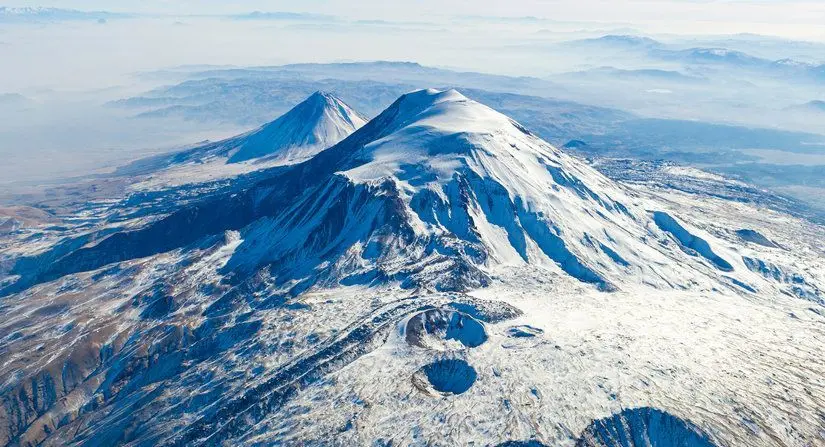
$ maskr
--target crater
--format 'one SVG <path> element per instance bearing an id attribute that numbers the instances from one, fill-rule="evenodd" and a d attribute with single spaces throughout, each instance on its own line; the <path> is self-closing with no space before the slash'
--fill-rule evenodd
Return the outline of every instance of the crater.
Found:
<path id="1" fill-rule="evenodd" d="M 628 409 L 607 418 L 596 420 L 589 425 L 584 431 L 577 442 L 575 447 L 637 447 L 641 446 L 660 447 L 715 447 L 706 434 L 693 424 L 658 409 L 647 407 L 632 409 Z"/>
<path id="2" fill-rule="evenodd" d="M 476 370 L 464 360 L 456 359 L 442 359 L 423 367 L 413 375 L 412 381 L 414 386 L 423 392 L 434 396 L 441 395 L 454 395 L 461 394 L 470 389 L 476 380 L 477 376 Z"/>
<path id="3" fill-rule="evenodd" d="M 454 350 L 477 347 L 484 343 L 488 338 L 483 324 L 474 318 L 462 312 L 446 309 L 431 309 L 415 315 L 409 319 L 406 325 L 405 336 L 407 343 L 413 346 L 442 351 Z"/>
<path id="4" fill-rule="evenodd" d="M 461 302 L 452 302 L 446 306 L 451 309 L 462 312 L 471 316 L 477 320 L 493 324 L 497 323 L 521 316 L 523 313 L 518 309 L 506 303 L 498 301 L 489 301 L 476 299 L 468 297 L 463 297 Z"/>

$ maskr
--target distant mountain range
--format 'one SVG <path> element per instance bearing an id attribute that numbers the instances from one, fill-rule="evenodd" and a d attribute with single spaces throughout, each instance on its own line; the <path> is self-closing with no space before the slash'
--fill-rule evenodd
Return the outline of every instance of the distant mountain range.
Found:
<path id="1" fill-rule="evenodd" d="M 0 7 L 0 22 L 11 23 L 77 21 L 102 21 L 114 19 L 163 16 L 163 14 L 147 14 L 123 13 L 107 11 L 92 11 L 46 7 Z M 284 12 L 276 11 L 272 12 L 255 11 L 247 13 L 222 15 L 210 15 L 215 17 L 220 17 L 238 20 L 283 21 L 309 20 L 314 21 L 335 21 L 336 17 L 327 15 L 306 13 Z M 208 15 L 194 15 L 191 17 L 211 17 Z"/>
<path id="2" fill-rule="evenodd" d="M 283 113 L 317 89 L 332 91 L 366 116 L 374 116 L 401 94 L 421 83 L 460 88 L 468 97 L 490 105 L 527 125 L 543 138 L 560 145 L 572 139 L 586 139 L 601 148 L 626 149 L 633 147 L 659 148 L 654 155 L 660 157 L 666 148 L 689 152 L 725 141 L 728 149 L 781 147 L 788 150 L 804 150 L 806 141 L 821 143 L 822 136 L 683 120 L 645 120 L 636 115 L 619 110 L 541 96 L 532 92 L 550 91 L 564 93 L 564 87 L 557 87 L 558 83 L 536 79 L 453 72 L 409 63 L 378 62 L 339 64 L 304 64 L 243 69 L 219 69 L 194 73 L 191 80 L 112 103 L 113 107 L 132 109 L 141 117 L 175 117 L 212 123 L 229 121 L 234 123 L 259 125 L 272 119 L 273 113 Z M 606 67 L 585 71 L 581 76 L 594 78 L 616 76 L 621 78 L 698 83 L 704 80 L 675 71 L 658 69 L 628 70 Z M 573 80 L 577 74 L 567 74 Z M 502 93 L 503 88 L 513 93 Z"/>
<path id="3" fill-rule="evenodd" d="M 6 7 L 0 7 L 0 22 L 13 23 L 63 21 L 103 21 L 111 19 L 134 17 L 130 14 L 109 12 L 107 11 L 83 11 L 71 9 L 67 9 L 44 7 L 22 7 L 18 8 Z"/>
<path id="4" fill-rule="evenodd" d="M 825 64 L 810 63 L 787 58 L 775 60 L 754 56 L 742 51 L 730 49 L 723 47 L 706 47 L 698 46 L 685 48 L 683 44 L 667 44 L 648 37 L 632 35 L 606 35 L 601 37 L 576 40 L 562 43 L 562 48 L 579 49 L 585 49 L 595 51 L 618 51 L 631 52 L 657 60 L 678 63 L 690 66 L 725 66 L 730 68 L 759 71 L 768 76 L 784 76 L 791 75 L 805 79 L 819 81 L 825 79 Z"/>
<path id="5" fill-rule="evenodd" d="M 646 80 L 660 82 L 685 83 L 693 84 L 707 82 L 709 79 L 698 76 L 687 75 L 675 70 L 668 70 L 648 68 L 649 69 L 623 69 L 607 66 L 566 73 L 555 78 L 565 78 L 571 81 L 596 80 L 619 80 L 642 81 Z"/>
<path id="6" fill-rule="evenodd" d="M 21 108 L 27 107 L 35 104 L 35 101 L 23 95 L 16 93 L 0 93 L 0 107 Z"/>
<path id="7" fill-rule="evenodd" d="M 569 47 L 590 48 L 608 48 L 613 49 L 636 50 L 644 49 L 645 50 L 664 47 L 664 44 L 654 39 L 648 37 L 633 35 L 612 35 L 612 34 L 594 38 L 580 39 L 566 42 L 562 45 Z"/>
<path id="8" fill-rule="evenodd" d="M 807 103 L 794 107 L 794 108 L 798 110 L 802 110 L 809 111 L 825 113 L 825 101 L 821 100 L 813 100 Z"/>

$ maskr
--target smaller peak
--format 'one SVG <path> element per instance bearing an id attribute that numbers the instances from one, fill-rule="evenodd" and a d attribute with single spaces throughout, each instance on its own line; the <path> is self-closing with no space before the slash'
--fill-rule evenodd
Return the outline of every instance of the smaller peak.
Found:
<path id="1" fill-rule="evenodd" d="M 322 90 L 318 90 L 309 96 L 306 101 L 309 102 L 341 102 L 340 98 L 333 94 L 333 93 Z"/>
<path id="2" fill-rule="evenodd" d="M 326 98 L 331 97 L 335 97 L 335 95 L 331 92 L 330 92 L 323 90 L 317 90 L 310 96 L 313 97 L 324 97 Z"/>
<path id="3" fill-rule="evenodd" d="M 365 124 L 366 120 L 335 95 L 324 91 L 316 91 L 299 104 L 281 116 L 245 137 L 238 151 L 229 159 L 230 163 L 245 161 L 255 158 L 279 156 L 306 157 L 314 155 L 318 152 L 337 143 Z"/>

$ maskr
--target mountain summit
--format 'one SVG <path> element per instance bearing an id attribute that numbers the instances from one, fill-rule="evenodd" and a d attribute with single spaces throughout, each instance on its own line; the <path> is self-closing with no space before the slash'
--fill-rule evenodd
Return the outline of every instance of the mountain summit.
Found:
<path id="1" fill-rule="evenodd" d="M 377 282 L 392 278 L 410 285 L 427 285 L 436 289 L 471 288 L 484 285 L 496 269 L 527 264 L 559 273 L 610 291 L 620 283 L 646 283 L 667 288 L 681 281 L 699 283 L 721 264 L 706 261 L 719 258 L 708 245 L 704 262 L 682 261 L 686 252 L 644 242 L 647 238 L 667 239 L 677 226 L 699 241 L 704 238 L 661 217 L 659 226 L 625 188 L 530 133 L 515 121 L 453 90 L 441 91 L 417 90 L 401 97 L 377 117 L 337 145 L 295 169 L 318 180 L 318 192 L 309 192 L 291 208 L 300 216 L 284 216 L 276 225 L 286 225 L 285 239 L 271 245 L 271 240 L 247 241 L 236 250 L 236 260 L 248 266 L 272 263 L 279 265 L 300 253 L 304 260 L 317 252 L 317 265 L 327 266 L 315 278 L 371 278 Z M 287 236 L 296 232 L 309 232 L 309 239 Z M 330 228 L 342 229 L 341 234 L 329 233 Z M 276 247 L 261 253 L 260 246 Z M 331 248 L 338 252 L 330 259 Z"/>
<path id="2" fill-rule="evenodd" d="M 234 152 L 229 159 L 230 164 L 259 158 L 278 158 L 305 159 L 314 155 L 320 151 L 337 143 L 365 124 L 367 121 L 335 95 L 320 91 L 315 93 L 276 120 L 241 138 Z"/>
<path id="3" fill-rule="evenodd" d="M 241 163 L 262 163 L 283 165 L 302 161 L 339 142 L 366 123 L 366 119 L 332 93 L 318 91 L 275 120 L 252 131 L 220 141 L 199 146 L 171 154 L 166 154 L 137 161 L 119 171 L 126 174 L 142 174 L 190 164 L 206 164 L 210 166 L 208 172 L 216 175 L 225 174 L 233 175 L 250 170 L 251 166 L 242 167 Z M 196 172 L 184 171 L 183 178 L 198 179 Z M 237 165 L 223 167 L 219 165 Z"/>

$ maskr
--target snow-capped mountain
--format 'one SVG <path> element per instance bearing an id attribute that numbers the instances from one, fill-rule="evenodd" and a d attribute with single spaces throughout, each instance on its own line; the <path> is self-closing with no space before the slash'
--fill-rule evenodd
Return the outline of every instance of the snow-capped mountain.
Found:
<path id="1" fill-rule="evenodd" d="M 337 143 L 365 124 L 366 120 L 336 96 L 325 92 L 317 92 L 276 120 L 247 135 L 235 140 L 237 146 L 233 148 L 228 163 L 234 163 L 262 158 L 275 158 L 299 160 L 308 158 Z"/>
<path id="2" fill-rule="evenodd" d="M 656 287 L 715 286 L 722 273 L 737 275 L 732 264 L 723 258 L 724 247 L 713 249 L 708 237 L 687 228 L 662 210 L 646 210 L 646 204 L 588 166 L 540 140 L 516 122 L 454 91 L 421 90 L 402 96 L 382 114 L 338 144 L 306 162 L 278 172 L 243 192 L 231 190 L 229 196 L 196 203 L 146 227 L 110 236 L 96 244 L 62 255 L 44 269 L 20 270 L 22 284 L 58 278 L 66 274 L 98 268 L 110 263 L 177 249 L 221 231 L 242 230 L 242 241 L 224 270 L 236 277 L 249 277 L 266 265 L 275 281 L 294 294 L 314 285 L 361 284 L 396 282 L 405 286 L 459 291 L 486 285 L 497 268 L 532 265 L 554 270 L 608 291 L 623 283 L 644 283 Z M 241 141 L 258 141 L 269 135 L 268 126 Z M 649 243 L 648 238 L 665 241 L 674 237 L 678 244 L 667 247 Z M 246 152 L 244 145 L 228 159 Z M 300 127 L 299 135 L 312 135 Z"/>
<path id="3" fill-rule="evenodd" d="M 0 442 L 10 444 L 250 445 L 479 444 L 528 440 L 549 445 L 628 446 L 647 440 L 658 446 L 763 445 L 803 444 L 818 437 L 825 366 L 820 357 L 824 277 L 821 227 L 741 203 L 612 181 L 583 162 L 548 144 L 511 119 L 454 91 L 418 90 L 402 96 L 379 115 L 331 147 L 302 162 L 283 165 L 212 191 L 193 186 L 196 198 L 176 202 L 180 190 L 137 195 L 75 215 L 72 228 L 50 230 L 7 244 L 0 261 L 0 305 L 10 318 L 0 323 L 1 378 Z M 274 127 L 307 142 L 320 138 L 306 111 Z M 245 150 L 235 145 L 221 155 L 225 162 Z M 677 174 L 710 182 L 700 170 Z"/>
<path id="4" fill-rule="evenodd" d="M 163 185 L 175 180 L 204 181 L 212 177 L 229 176 L 261 168 L 300 162 L 337 143 L 365 124 L 366 119 L 333 94 L 319 91 L 314 93 L 279 118 L 252 131 L 224 140 L 170 154 L 139 160 L 119 171 L 125 174 L 146 173 L 167 170 L 161 177 Z"/>

